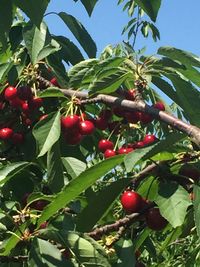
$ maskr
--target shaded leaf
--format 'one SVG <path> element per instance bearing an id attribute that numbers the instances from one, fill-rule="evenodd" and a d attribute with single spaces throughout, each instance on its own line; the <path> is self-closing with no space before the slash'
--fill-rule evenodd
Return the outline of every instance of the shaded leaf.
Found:
<path id="1" fill-rule="evenodd" d="M 76 178 L 79 175 L 84 171 L 85 171 L 86 167 L 86 163 L 76 158 L 72 157 L 63 157 L 62 160 L 62 162 L 64 166 L 67 171 L 67 172 L 72 178 Z"/>
<path id="2" fill-rule="evenodd" d="M 157 17 L 158 12 L 161 4 L 161 0 L 147 0 L 149 1 L 143 0 L 135 0 L 135 1 L 138 5 L 138 6 L 142 8 L 145 12 L 151 19 L 151 20 L 155 22 Z"/>

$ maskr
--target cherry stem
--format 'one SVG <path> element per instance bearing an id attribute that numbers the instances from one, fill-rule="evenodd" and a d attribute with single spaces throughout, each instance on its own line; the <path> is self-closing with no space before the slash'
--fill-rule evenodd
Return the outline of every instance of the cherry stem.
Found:
<path id="1" fill-rule="evenodd" d="M 114 152 L 118 146 L 119 141 L 121 137 L 121 133 L 120 133 L 117 138 L 117 140 L 114 147 Z"/>

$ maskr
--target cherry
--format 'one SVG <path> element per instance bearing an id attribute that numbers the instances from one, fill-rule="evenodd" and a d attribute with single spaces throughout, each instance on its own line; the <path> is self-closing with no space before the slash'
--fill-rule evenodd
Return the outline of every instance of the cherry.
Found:
<path id="1" fill-rule="evenodd" d="M 130 148 L 126 147 L 122 147 L 118 149 L 117 154 L 127 154 L 133 151 L 133 148 L 128 147 Z"/>
<path id="2" fill-rule="evenodd" d="M 12 138 L 11 138 L 13 143 L 16 145 L 23 143 L 24 139 L 24 135 L 21 133 L 13 133 Z"/>
<path id="3" fill-rule="evenodd" d="M 95 129 L 94 125 L 91 121 L 87 120 L 80 122 L 79 125 L 79 129 L 81 134 L 84 135 L 89 135 L 93 133 Z"/>
<path id="4" fill-rule="evenodd" d="M 4 94 L 5 99 L 9 101 L 12 100 L 17 97 L 17 88 L 13 87 L 14 86 L 10 86 L 6 88 Z"/>
<path id="5" fill-rule="evenodd" d="M 74 128 L 78 128 L 80 119 L 79 120 L 79 116 L 74 114 L 75 115 L 69 115 L 65 117 L 62 117 L 61 120 L 61 125 L 64 130 L 68 130 Z"/>
<path id="6" fill-rule="evenodd" d="M 46 229 L 48 225 L 48 222 L 46 221 L 44 222 L 40 225 L 39 229 Z"/>
<path id="7" fill-rule="evenodd" d="M 74 130 L 74 133 L 67 132 L 65 135 L 65 140 L 67 144 L 72 145 L 76 145 L 80 143 L 83 138 L 83 136 L 77 131 L 75 132 Z"/>
<path id="8" fill-rule="evenodd" d="M 27 86 L 20 86 L 17 91 L 19 98 L 23 100 L 28 100 L 32 99 L 33 96 L 31 88 Z"/>
<path id="9" fill-rule="evenodd" d="M 111 149 L 107 149 L 104 153 L 104 157 L 107 158 L 109 158 L 115 156 L 116 154 L 115 150 Z"/>
<path id="10" fill-rule="evenodd" d="M 40 200 L 33 202 L 31 206 L 33 207 L 31 208 L 35 208 L 34 209 L 42 211 L 47 205 L 48 203 L 48 201 L 44 200 Z"/>
<path id="11" fill-rule="evenodd" d="M 141 148 L 145 146 L 143 145 L 145 145 L 143 141 L 139 141 L 133 144 L 133 148 Z"/>
<path id="12" fill-rule="evenodd" d="M 112 143 L 110 140 L 103 139 L 99 141 L 98 146 L 99 150 L 104 153 L 107 149 L 112 150 L 114 147 L 113 141 Z"/>
<path id="13" fill-rule="evenodd" d="M 155 135 L 151 134 L 148 134 L 144 137 L 143 141 L 144 145 L 148 145 L 154 143 L 157 139 Z"/>
<path id="14" fill-rule="evenodd" d="M 13 134 L 13 130 L 10 128 L 3 128 L 1 129 L 0 130 L 0 139 L 5 140 L 11 139 L 11 138 Z"/>
<path id="15" fill-rule="evenodd" d="M 34 110 L 32 109 L 38 109 L 42 106 L 43 102 L 43 99 L 38 97 L 35 97 L 33 98 L 28 102 L 30 109 Z"/>
<path id="16" fill-rule="evenodd" d="M 137 192 L 131 191 L 125 191 L 122 195 L 120 200 L 123 208 L 126 212 L 131 213 L 139 212 L 141 208 L 142 202 L 142 198 Z"/>
<path id="17" fill-rule="evenodd" d="M 159 110 L 164 111 L 165 111 L 165 107 L 163 103 L 162 102 L 158 102 L 154 104 L 153 107 Z"/>
<path id="18" fill-rule="evenodd" d="M 128 100 L 135 100 L 136 92 L 136 90 L 135 89 L 131 89 L 127 91 L 125 91 L 125 98 Z"/>
<path id="19" fill-rule="evenodd" d="M 108 121 L 111 119 L 112 115 L 112 111 L 109 109 L 104 109 L 106 110 L 102 110 L 99 115 L 100 118 L 103 118 Z"/>
<path id="20" fill-rule="evenodd" d="M 24 102 L 24 101 L 17 97 L 9 101 L 10 106 L 17 109 L 17 108 L 21 108 L 23 106 Z"/>
<path id="21" fill-rule="evenodd" d="M 119 117 L 124 117 L 125 113 L 125 110 L 120 107 L 114 107 L 112 110 L 113 114 Z"/>
<path id="22" fill-rule="evenodd" d="M 126 120 L 130 123 L 136 123 L 140 120 L 141 114 L 141 113 L 136 111 L 134 112 L 128 112 L 128 111 L 124 113 Z"/>
<path id="23" fill-rule="evenodd" d="M 160 231 L 160 230 L 164 229 L 168 222 L 167 221 L 160 213 L 160 212 L 158 208 L 151 208 L 151 209 L 147 211 L 146 216 L 146 220 L 147 226 L 151 229 L 156 231 Z"/>
<path id="24" fill-rule="evenodd" d="M 150 115 L 146 113 L 142 112 L 141 111 L 140 120 L 143 124 L 147 124 L 153 121 L 154 118 Z"/>
<path id="25" fill-rule="evenodd" d="M 108 121 L 103 117 L 99 117 L 95 120 L 94 121 L 96 128 L 100 129 L 101 130 L 105 130 L 108 126 Z"/>
<path id="26" fill-rule="evenodd" d="M 59 85 L 56 77 L 53 77 L 50 81 L 54 86 L 59 87 Z"/>

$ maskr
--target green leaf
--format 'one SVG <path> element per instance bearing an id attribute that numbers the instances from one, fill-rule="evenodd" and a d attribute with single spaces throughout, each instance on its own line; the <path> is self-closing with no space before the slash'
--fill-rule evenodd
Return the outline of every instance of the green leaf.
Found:
<path id="1" fill-rule="evenodd" d="M 64 12 L 60 12 L 59 15 L 60 17 L 64 22 L 76 38 L 89 57 L 91 57 L 91 58 L 96 56 L 96 52 L 97 50 L 95 42 L 93 40 L 87 31 L 81 23 L 74 17 Z"/>
<path id="2" fill-rule="evenodd" d="M 44 47 L 45 45 L 46 36 L 47 32 L 47 28 L 46 24 L 42 22 L 39 28 L 36 27 L 36 26 L 29 22 L 23 29 L 23 35 L 26 47 L 27 47 L 29 54 L 32 63 L 35 64 L 38 62 L 38 58 L 39 54 Z"/>
<path id="3" fill-rule="evenodd" d="M 106 68 L 100 72 L 90 85 L 88 89 L 90 90 L 90 95 L 98 93 L 102 93 L 107 94 L 114 92 L 126 79 L 132 75 L 132 74 L 125 69 L 114 67 L 112 68 L 110 68 L 106 69 Z"/>
<path id="4" fill-rule="evenodd" d="M 79 175 L 84 171 L 85 171 L 86 167 L 86 163 L 76 158 L 72 157 L 63 157 L 62 160 L 62 162 L 67 172 L 72 178 L 76 178 Z"/>
<path id="5" fill-rule="evenodd" d="M 61 48 L 61 49 L 59 52 L 59 53 L 65 62 L 68 63 L 70 62 L 73 66 L 74 65 L 84 60 L 84 58 L 77 46 L 71 41 L 67 38 L 62 36 L 55 36 L 54 39 L 60 44 Z"/>
<path id="6" fill-rule="evenodd" d="M 143 158 L 148 152 L 152 150 L 152 148 L 156 145 L 152 146 L 136 150 L 126 155 L 124 159 L 125 167 L 127 172 L 131 172 L 135 164 L 137 164 L 139 160 Z"/>
<path id="7" fill-rule="evenodd" d="M 196 125 L 196 126 L 200 126 L 200 111 L 198 107 L 200 100 L 200 92 L 188 81 L 184 80 L 181 78 L 177 76 L 176 77 L 172 76 L 171 79 L 175 88 L 179 99 L 180 105 L 183 109 L 186 116 L 190 121 L 190 123 Z"/>
<path id="8" fill-rule="evenodd" d="M 34 126 L 33 130 L 33 134 L 36 140 L 39 147 L 39 153 L 38 157 L 40 157 L 47 153 L 51 148 L 58 140 L 60 136 L 61 127 L 60 126 L 60 112 L 56 112 L 58 113 L 53 113 L 48 115 L 48 117 L 44 120 L 40 121 Z"/>
<path id="9" fill-rule="evenodd" d="M 167 47 L 160 47 L 158 50 L 158 54 L 160 54 L 171 58 L 172 59 L 177 60 L 182 63 L 186 65 L 187 66 L 191 66 L 200 67 L 200 57 L 197 56 L 193 54 L 183 50 L 172 47 L 165 46 Z"/>
<path id="10" fill-rule="evenodd" d="M 12 67 L 13 65 L 12 61 L 11 63 L 8 63 L 0 64 L 0 80 L 3 80 L 6 76 Z"/>
<path id="11" fill-rule="evenodd" d="M 194 196 L 194 213 L 195 223 L 197 231 L 198 236 L 200 237 L 200 187 L 198 185 L 194 185 L 194 190 L 193 188 Z"/>
<path id="12" fill-rule="evenodd" d="M 7 165 L 1 169 L 0 170 L 0 185 L 3 185 L 4 184 L 13 177 L 25 168 L 29 166 L 31 164 L 28 162 L 20 162 L 18 163 L 11 163 Z"/>
<path id="13" fill-rule="evenodd" d="M 175 183 L 170 182 L 164 183 L 161 182 L 159 186 L 158 195 L 155 201 L 159 208 L 162 216 L 167 219 L 174 228 L 183 224 L 187 211 L 188 206 L 192 204 L 189 198 L 188 192 L 181 186 Z"/>
<path id="14" fill-rule="evenodd" d="M 85 8 L 89 16 L 91 16 L 93 10 L 95 6 L 98 1 L 99 0 L 92 0 L 94 1 L 88 0 L 81 0 L 81 1 Z"/>
<path id="15" fill-rule="evenodd" d="M 46 200 L 50 202 L 51 201 L 55 198 L 53 195 L 44 195 L 43 193 L 39 192 L 34 192 L 28 196 L 27 202 L 29 205 L 34 202 L 38 200 Z"/>
<path id="16" fill-rule="evenodd" d="M 38 225 L 45 221 L 58 211 L 60 209 L 64 207 L 81 193 L 89 187 L 108 172 L 111 170 L 123 161 L 123 156 L 116 156 L 111 158 L 110 158 L 99 163 L 83 172 L 76 178 L 71 181 L 70 182 L 60 193 L 58 193 L 54 201 L 49 204 L 43 211 L 40 218 L 39 217 Z"/>
<path id="17" fill-rule="evenodd" d="M 58 42 L 56 42 L 53 38 L 50 43 L 51 44 L 49 44 L 44 47 L 43 48 L 39 53 L 37 59 L 39 61 L 45 58 L 51 54 L 52 54 L 60 50 L 61 48 Z"/>
<path id="18" fill-rule="evenodd" d="M 79 265 L 87 267 L 111 267 L 106 254 L 103 248 L 104 247 L 101 247 L 99 243 L 85 234 L 74 232 L 66 231 L 60 230 L 62 231 L 57 231 L 50 229 L 52 230 L 46 230 L 41 233 L 41 234 L 45 239 L 49 239 L 61 244 L 62 244 L 63 247 L 69 247 L 73 254 L 75 258 L 79 263 Z"/>
<path id="19" fill-rule="evenodd" d="M 13 5 L 12 0 L 0 0 L 0 7 L 1 5 L 0 12 L 0 41 L 3 45 L 3 47 L 7 46 L 7 41 L 6 39 L 7 37 L 12 24 L 14 12 L 14 8 Z"/>
<path id="20" fill-rule="evenodd" d="M 47 267 L 52 267 L 59 266 L 57 267 L 72 266 L 74 265 L 68 265 L 67 261 L 62 255 L 59 249 L 48 241 L 35 237 L 34 238 L 31 243 L 31 248 L 29 254 L 29 266 L 36 267 L 41 266 L 39 267 L 44 267 L 49 266 Z"/>
<path id="21" fill-rule="evenodd" d="M 64 185 L 64 180 L 63 169 L 60 152 L 59 142 L 57 141 L 51 148 L 48 152 L 47 155 L 47 177 L 49 186 L 52 192 L 55 193 L 59 192 Z"/>
<path id="22" fill-rule="evenodd" d="M 161 4 L 161 0 L 135 0 L 135 1 L 138 5 L 140 7 L 144 10 L 146 14 L 150 17 L 153 22 L 155 22 L 157 17 L 158 12 Z"/>
<path id="23" fill-rule="evenodd" d="M 115 246 L 116 251 L 118 258 L 117 263 L 113 266 L 116 267 L 131 267 L 135 266 L 135 262 L 136 262 L 135 256 L 133 252 L 134 251 L 133 244 L 132 240 L 130 239 L 124 239 L 124 238 L 120 240 Z"/>
<path id="24" fill-rule="evenodd" d="M 92 229 L 108 210 L 110 208 L 113 206 L 114 202 L 124 188 L 126 188 L 129 183 L 130 183 L 131 179 L 121 179 L 117 181 L 112 183 L 108 186 L 103 188 L 100 192 L 98 192 L 92 200 L 92 201 L 88 203 L 88 205 L 81 213 L 78 217 L 77 226 L 77 230 L 82 232 L 86 232 Z M 87 219 L 90 217 L 90 220 Z"/>
<path id="25" fill-rule="evenodd" d="M 39 94 L 39 97 L 43 98 L 56 97 L 62 97 L 66 98 L 65 97 L 62 91 L 56 87 L 48 87 L 50 88 L 43 90 L 45 91 L 41 91 Z"/>
<path id="26" fill-rule="evenodd" d="M 43 17 L 44 14 L 50 1 L 50 0 L 14 0 L 14 3 L 29 17 L 33 24 L 34 24 L 39 28 L 42 21 Z"/>

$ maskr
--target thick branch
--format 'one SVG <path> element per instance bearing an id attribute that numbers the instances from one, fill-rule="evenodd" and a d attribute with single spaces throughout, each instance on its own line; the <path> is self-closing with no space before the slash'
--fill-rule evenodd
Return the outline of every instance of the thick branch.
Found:
<path id="1" fill-rule="evenodd" d="M 192 138 L 193 142 L 195 142 L 200 148 L 200 130 L 199 128 L 195 126 L 185 122 L 177 118 L 173 115 L 166 113 L 168 112 L 160 111 L 146 104 L 141 100 L 137 101 L 132 101 L 108 95 L 100 94 L 97 97 L 93 98 L 89 98 L 88 93 L 84 92 L 81 92 L 70 89 L 61 89 L 62 92 L 67 96 L 75 96 L 81 99 L 82 99 L 82 103 L 94 103 L 99 102 L 104 103 L 110 106 L 116 106 L 121 107 L 128 110 L 139 111 L 147 113 L 151 115 L 155 118 L 166 123 L 171 126 L 171 127 L 180 131 L 187 134 L 188 136 Z"/>

